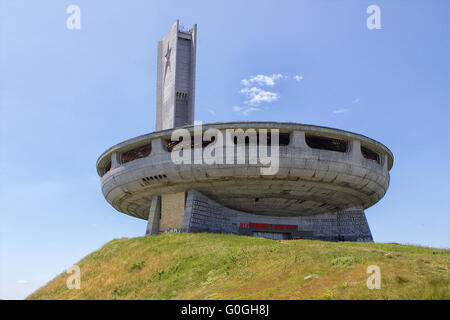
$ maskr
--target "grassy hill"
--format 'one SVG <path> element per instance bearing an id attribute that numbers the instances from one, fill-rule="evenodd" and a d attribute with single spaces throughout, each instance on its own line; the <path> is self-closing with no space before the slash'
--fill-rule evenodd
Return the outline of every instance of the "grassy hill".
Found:
<path id="1" fill-rule="evenodd" d="M 199 234 L 165 234 L 167 235 L 113 240 L 86 257 L 77 264 L 81 269 L 81 290 L 69 290 L 66 286 L 67 273 L 63 273 L 32 294 L 27 299 L 450 299 L 450 250 L 391 244 L 357 243 L 343 242 L 337 243 L 301 240 L 293 241 L 277 241 L 233 235 Z M 369 275 L 365 272 L 369 265 L 378 265 L 381 270 L 381 290 L 369 290 L 365 284 Z"/>

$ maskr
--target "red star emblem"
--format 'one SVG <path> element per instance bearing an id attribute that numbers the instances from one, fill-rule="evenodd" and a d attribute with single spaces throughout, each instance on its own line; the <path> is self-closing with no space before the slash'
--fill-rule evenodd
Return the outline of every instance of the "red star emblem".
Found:
<path id="1" fill-rule="evenodd" d="M 165 68 L 165 72 L 164 79 L 167 73 L 168 68 L 170 68 L 170 60 L 171 50 L 173 49 L 169 48 L 169 46 L 168 44 L 167 51 L 165 57 L 165 63 L 166 61 Z"/>

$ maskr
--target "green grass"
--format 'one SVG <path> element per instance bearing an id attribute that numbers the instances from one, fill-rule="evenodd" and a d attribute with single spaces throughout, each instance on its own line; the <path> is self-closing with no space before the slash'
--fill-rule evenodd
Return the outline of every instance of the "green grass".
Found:
<path id="1" fill-rule="evenodd" d="M 200 234 L 166 234 L 166 235 L 113 240 L 77 263 L 81 270 L 81 290 L 69 290 L 66 286 L 67 273 L 63 273 L 32 294 L 27 299 L 450 299 L 450 250 L 393 244 L 358 243 L 342 242 L 338 243 L 302 240 L 292 241 L 278 241 L 234 235 Z M 369 276 L 366 272 L 368 265 L 378 265 L 381 270 L 381 290 L 369 290 L 365 284 Z"/>

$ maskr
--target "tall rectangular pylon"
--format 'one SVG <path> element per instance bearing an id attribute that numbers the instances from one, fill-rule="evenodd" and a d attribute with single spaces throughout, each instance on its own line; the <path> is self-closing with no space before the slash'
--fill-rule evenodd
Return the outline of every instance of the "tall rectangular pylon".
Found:
<path id="1" fill-rule="evenodd" d="M 180 30 L 178 19 L 161 42 L 158 43 L 157 84 L 156 119 L 156 130 L 158 131 L 186 125 L 190 125 L 194 123 L 195 85 L 196 53 L 197 24 L 188 31 Z"/>

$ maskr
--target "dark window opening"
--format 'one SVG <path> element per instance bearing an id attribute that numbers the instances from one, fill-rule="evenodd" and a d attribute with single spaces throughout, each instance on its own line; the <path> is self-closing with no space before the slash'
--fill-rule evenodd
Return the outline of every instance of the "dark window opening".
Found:
<path id="1" fill-rule="evenodd" d="M 181 142 L 181 138 L 180 137 L 179 141 L 175 141 L 169 140 L 170 139 L 165 140 L 165 143 L 167 151 L 172 152 L 175 146 L 179 144 Z M 211 141 L 202 140 L 202 148 L 204 148 L 215 141 L 215 137 L 213 136 L 211 139 Z M 196 147 L 196 144 L 194 140 L 194 136 L 191 136 L 191 147 L 192 149 Z"/>
<path id="2" fill-rule="evenodd" d="M 285 146 L 289 145 L 290 141 L 290 133 L 280 133 L 279 138 L 279 145 L 281 146 Z"/>
<path id="3" fill-rule="evenodd" d="M 142 183 L 143 181 L 145 185 L 149 185 L 151 181 L 159 181 L 165 179 L 167 179 L 167 175 L 165 174 L 161 175 L 157 175 L 149 177 L 142 178 Z"/>
<path id="4" fill-rule="evenodd" d="M 279 146 L 287 146 L 290 142 L 290 133 L 279 133 Z M 270 146 L 271 144 L 271 134 L 269 131 L 267 134 L 267 145 Z M 250 140 L 248 136 L 245 136 L 245 145 L 249 145 L 250 141 Z M 238 140 L 238 136 L 234 136 L 234 144 L 237 144 Z M 258 132 L 257 137 L 257 144 L 259 145 L 260 138 Z"/>
<path id="5" fill-rule="evenodd" d="M 316 136 L 310 136 L 306 135 L 305 139 L 307 144 L 310 148 L 317 149 L 333 151 L 342 152 L 346 152 L 348 149 L 348 143 L 345 141 L 338 139 L 329 138 Z"/>
<path id="6" fill-rule="evenodd" d="M 101 176 L 105 175 L 107 172 L 111 170 L 111 162 L 108 162 L 106 166 L 104 168 L 103 166 L 102 172 L 103 172 Z"/>
<path id="7" fill-rule="evenodd" d="M 186 92 L 177 91 L 176 94 L 177 101 L 178 100 L 187 100 L 188 96 L 188 93 Z"/>
<path id="8" fill-rule="evenodd" d="M 279 133 L 279 146 L 287 146 L 290 142 L 290 133 Z M 181 141 L 181 137 L 179 141 L 165 140 L 165 143 L 167 151 L 172 152 L 175 146 L 179 144 Z M 215 141 L 216 137 L 214 135 L 212 138 L 211 136 L 211 141 L 203 140 L 202 141 L 202 148 L 204 148 Z M 270 131 L 267 135 L 267 145 L 270 146 L 271 144 L 271 136 Z M 191 138 L 191 148 L 194 148 L 196 145 L 194 141 L 194 137 L 192 135 Z M 245 143 L 247 146 L 250 142 L 249 136 L 245 136 Z M 234 136 L 234 144 L 237 144 L 238 138 L 237 140 L 237 136 Z M 257 134 L 257 144 L 259 144 L 259 134 Z"/>
<path id="9" fill-rule="evenodd" d="M 374 152 L 371 150 L 365 147 L 361 146 L 361 152 L 364 158 L 375 161 L 378 163 L 380 163 L 380 158 L 378 153 Z"/>
<path id="10" fill-rule="evenodd" d="M 151 152 L 152 148 L 151 144 L 147 144 L 147 145 L 142 146 L 123 153 L 122 153 L 121 157 L 121 161 L 123 164 L 129 162 L 142 158 L 149 156 Z"/>

